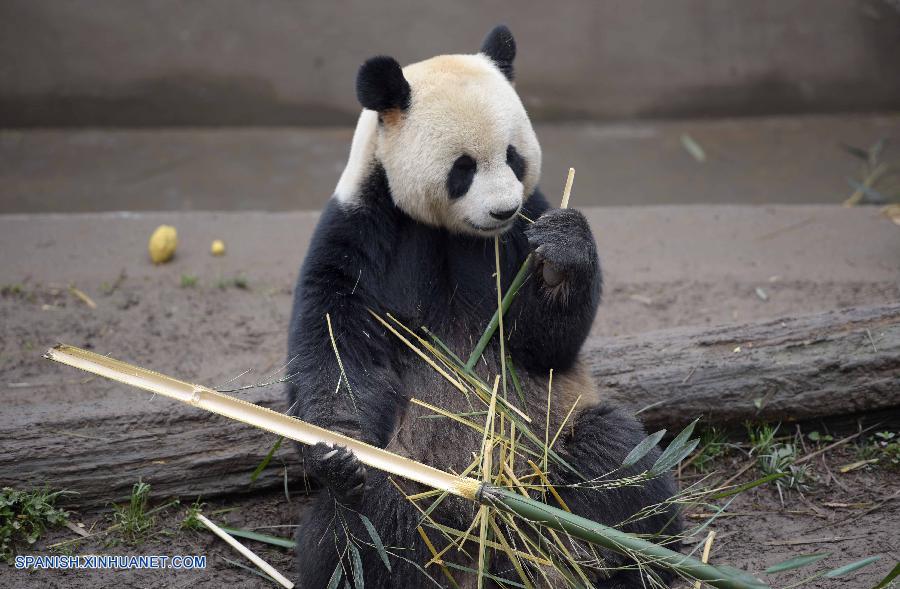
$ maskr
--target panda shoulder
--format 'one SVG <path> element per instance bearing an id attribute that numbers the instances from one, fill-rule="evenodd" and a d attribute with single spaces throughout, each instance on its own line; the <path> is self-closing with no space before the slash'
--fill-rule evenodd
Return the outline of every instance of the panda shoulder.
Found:
<path id="1" fill-rule="evenodd" d="M 373 174 L 377 172 L 375 158 L 375 148 L 378 120 L 378 113 L 371 110 L 364 109 L 359 117 L 352 141 L 348 160 L 333 194 L 333 198 L 346 209 L 351 209 L 362 204 L 365 190 L 372 187 L 367 186 Z"/>

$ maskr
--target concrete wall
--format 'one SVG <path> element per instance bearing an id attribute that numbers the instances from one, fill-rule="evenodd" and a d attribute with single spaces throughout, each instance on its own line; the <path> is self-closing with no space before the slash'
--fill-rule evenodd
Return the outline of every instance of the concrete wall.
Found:
<path id="1" fill-rule="evenodd" d="M 508 22 L 519 40 L 519 87 L 535 119 L 658 117 L 900 109 L 900 8 L 897 0 L 581 0 L 568 2 L 445 0 L 335 1 L 259 0 L 130 1 L 126 0 L 1 0 L 0 5 L 0 126 L 101 125 L 335 124 L 352 121 L 357 111 L 353 83 L 358 64 L 375 53 L 387 53 L 407 62 L 446 52 L 475 52 L 485 32 L 495 23 Z"/>

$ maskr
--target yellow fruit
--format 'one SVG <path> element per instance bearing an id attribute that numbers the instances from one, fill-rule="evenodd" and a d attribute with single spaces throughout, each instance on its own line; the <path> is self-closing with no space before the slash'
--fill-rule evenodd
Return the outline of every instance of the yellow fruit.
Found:
<path id="1" fill-rule="evenodd" d="M 150 238 L 148 246 L 151 259 L 155 264 L 159 264 L 167 262 L 173 257 L 177 246 L 177 233 L 174 227 L 167 225 L 160 225 L 153 233 Z"/>
<path id="2" fill-rule="evenodd" d="M 211 249 L 211 254 L 215 256 L 222 256 L 225 252 L 225 245 L 223 241 L 217 239 L 212 242 Z"/>

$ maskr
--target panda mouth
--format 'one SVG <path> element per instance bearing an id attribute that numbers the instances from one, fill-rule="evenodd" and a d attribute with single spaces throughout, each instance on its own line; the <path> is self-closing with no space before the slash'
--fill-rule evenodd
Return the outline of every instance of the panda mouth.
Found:
<path id="1" fill-rule="evenodd" d="M 515 221 L 515 215 L 510 219 L 489 227 L 476 224 L 468 218 L 464 217 L 465 224 L 478 231 L 491 234 L 507 230 Z"/>

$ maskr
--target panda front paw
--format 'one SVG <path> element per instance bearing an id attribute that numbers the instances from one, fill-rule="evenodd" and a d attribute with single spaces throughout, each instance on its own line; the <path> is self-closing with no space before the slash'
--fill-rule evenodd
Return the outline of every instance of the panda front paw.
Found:
<path id="1" fill-rule="evenodd" d="M 552 288 L 571 281 L 583 278 L 589 281 L 596 268 L 596 247 L 588 222 L 581 212 L 571 209 L 554 209 L 546 212 L 526 229 L 526 235 L 536 255 L 537 266 L 546 286 Z"/>
<path id="2" fill-rule="evenodd" d="M 339 503 L 352 507 L 358 506 L 363 498 L 366 488 L 366 468 L 358 459 L 352 451 L 340 446 L 330 446 L 322 442 L 309 448 L 306 455 L 305 464 L 307 472 L 325 486 L 332 495 Z"/>

